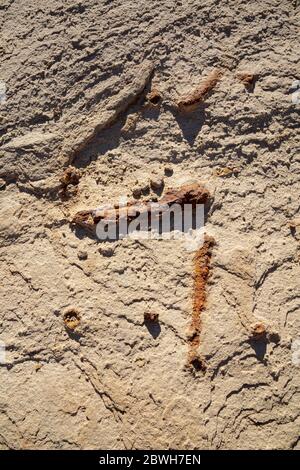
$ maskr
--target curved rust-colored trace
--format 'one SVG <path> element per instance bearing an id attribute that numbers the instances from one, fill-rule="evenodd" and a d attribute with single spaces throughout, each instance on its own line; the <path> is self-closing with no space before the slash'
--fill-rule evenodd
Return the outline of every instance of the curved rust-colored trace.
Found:
<path id="1" fill-rule="evenodd" d="M 85 210 L 77 212 L 73 217 L 70 223 L 92 231 L 94 231 L 98 222 L 99 223 L 102 219 L 107 222 L 111 221 L 116 222 L 124 218 L 130 221 L 134 219 L 141 214 L 149 213 L 154 211 L 153 204 L 155 202 L 155 213 L 160 214 L 167 210 L 173 204 L 177 204 L 181 205 L 188 204 L 205 204 L 210 200 L 210 195 L 207 189 L 200 184 L 194 183 L 175 188 L 171 188 L 166 191 L 162 198 L 158 201 L 154 201 L 150 199 L 139 202 L 135 200 L 131 200 L 123 207 L 116 207 L 112 205 L 103 206 L 96 209 Z"/>
<path id="2" fill-rule="evenodd" d="M 182 97 L 178 100 L 177 105 L 180 110 L 187 111 L 191 111 L 197 107 L 201 102 L 203 102 L 209 93 L 217 84 L 221 78 L 223 74 L 220 69 L 214 69 L 200 85 L 200 86 L 195 89 L 190 93 Z"/>
<path id="3" fill-rule="evenodd" d="M 189 346 L 188 359 L 188 365 L 195 370 L 205 372 L 206 368 L 205 361 L 198 355 L 198 350 L 200 343 L 200 338 L 202 325 L 201 316 L 206 307 L 207 297 L 207 282 L 210 274 L 212 251 L 215 244 L 214 238 L 205 235 L 204 243 L 195 254 L 194 259 L 194 275 L 193 298 L 193 304 L 192 321 L 190 327 L 190 333 L 188 339 Z"/>

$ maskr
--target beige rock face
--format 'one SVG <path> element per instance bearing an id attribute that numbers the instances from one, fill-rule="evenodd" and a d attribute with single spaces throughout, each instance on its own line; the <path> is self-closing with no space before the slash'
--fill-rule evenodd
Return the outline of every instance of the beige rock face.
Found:
<path id="1" fill-rule="evenodd" d="M 294 0 L 251 1 L 121 1 L 3 0 L 0 7 L 1 36 L 0 79 L 6 86 L 6 99 L 0 101 L 0 177 L 5 181 L 0 192 L 1 280 L 0 355 L 0 449 L 299 449 L 300 421 L 299 398 L 300 347 L 299 230 L 291 221 L 299 219 L 299 109 L 295 79 L 299 79 L 298 42 L 299 8 Z M 163 192 L 191 180 L 205 184 L 213 198 L 204 231 L 215 240 L 206 289 L 206 304 L 202 311 L 198 352 L 206 363 L 206 371 L 187 367 L 189 344 L 188 335 L 193 309 L 193 254 L 186 250 L 182 240 L 120 240 L 102 243 L 91 234 L 68 224 L 75 212 L 115 203 L 139 186 L 141 198 L 158 196 L 150 184 L 145 191 L 141 184 L 156 179 L 164 182 Z M 197 90 L 215 68 L 222 71 L 222 77 L 192 111 L 182 112 L 176 105 L 179 99 Z M 80 182 L 62 195 L 59 181 L 68 163 L 81 170 Z M 150 106 L 146 98 L 152 90 L 159 90 L 160 105 Z M 145 311 L 159 316 L 155 325 L 144 323 Z M 238 77 L 240 73 L 256 77 L 247 87 Z M 70 328 L 64 322 L 66 312 L 77 312 Z"/>

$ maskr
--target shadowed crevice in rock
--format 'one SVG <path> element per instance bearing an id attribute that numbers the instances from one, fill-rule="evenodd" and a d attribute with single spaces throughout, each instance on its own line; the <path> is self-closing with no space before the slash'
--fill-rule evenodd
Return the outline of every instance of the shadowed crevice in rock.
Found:
<path id="1" fill-rule="evenodd" d="M 198 135 L 201 131 L 201 129 L 205 122 L 206 114 L 205 110 L 207 105 L 203 103 L 204 104 L 199 104 L 195 110 L 188 113 L 186 112 L 182 112 L 175 108 L 170 108 L 173 115 L 182 133 L 183 137 L 188 143 L 192 147 Z"/>
<path id="2" fill-rule="evenodd" d="M 156 339 L 158 338 L 161 332 L 161 328 L 159 322 L 155 322 L 147 321 L 147 319 L 144 323 L 148 331 L 153 338 Z"/>

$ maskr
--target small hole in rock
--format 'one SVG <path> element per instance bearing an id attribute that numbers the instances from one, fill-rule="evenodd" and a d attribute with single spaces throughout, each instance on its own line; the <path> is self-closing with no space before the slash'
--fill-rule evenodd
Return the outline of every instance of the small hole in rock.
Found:
<path id="1" fill-rule="evenodd" d="M 74 331 L 76 328 L 80 323 L 80 316 L 78 310 L 74 308 L 70 308 L 72 309 L 68 309 L 64 314 L 63 319 L 65 325 L 67 329 Z"/>

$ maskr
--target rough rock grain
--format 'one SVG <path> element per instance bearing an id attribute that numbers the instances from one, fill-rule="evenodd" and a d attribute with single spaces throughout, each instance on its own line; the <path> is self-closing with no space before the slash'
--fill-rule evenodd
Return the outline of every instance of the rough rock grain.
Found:
<path id="1" fill-rule="evenodd" d="M 299 105 L 293 87 L 299 76 L 299 7 L 297 1 L 192 0 L 112 1 L 84 0 L 3 0 L 0 7 L 0 79 L 6 83 L 7 97 L 0 104 L 0 156 L 1 160 L 0 225 L 1 298 L 0 345 L 6 348 L 0 362 L 0 449 L 300 449 L 299 366 L 295 349 L 300 333 L 300 247 L 296 229 L 292 231 L 288 223 L 299 218 Z M 187 251 L 180 240 L 121 240 L 103 243 L 73 230 L 68 221 L 73 213 L 130 195 L 137 181 L 148 181 L 152 174 L 161 175 L 168 169 L 167 187 L 179 187 L 191 179 L 205 183 L 214 200 L 207 216 L 206 233 L 216 241 L 211 259 L 198 350 L 206 365 L 206 372 L 187 370 L 188 332 L 193 310 L 193 254 Z M 181 96 L 188 96 L 216 68 L 225 72 L 213 91 L 191 114 L 180 113 L 175 106 Z M 75 193 L 63 201 L 59 194 L 61 174 L 70 162 L 83 173 Z M 72 332 L 65 327 L 62 315 L 72 307 L 80 313 L 80 322 Z M 160 106 L 145 106 L 147 94 L 156 88 L 161 94 Z M 246 72 L 258 78 L 250 91 L 237 77 L 237 73 Z M 255 341 L 251 335 L 251 326 L 260 323 L 266 326 L 267 336 Z M 154 329 L 144 324 L 144 313 L 159 312 L 159 321 Z"/>

